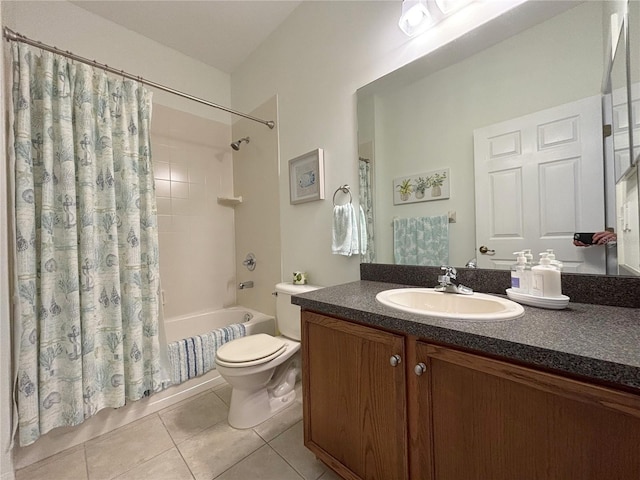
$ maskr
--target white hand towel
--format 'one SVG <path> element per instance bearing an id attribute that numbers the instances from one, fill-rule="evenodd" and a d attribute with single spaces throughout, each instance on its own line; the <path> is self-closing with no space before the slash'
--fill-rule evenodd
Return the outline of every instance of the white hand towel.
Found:
<path id="1" fill-rule="evenodd" d="M 350 203 L 343 205 L 338 205 L 334 206 L 333 217 L 332 244 L 332 253 L 342 255 L 349 256 L 359 253 L 358 243 L 358 237 L 357 218 L 353 205 Z"/>

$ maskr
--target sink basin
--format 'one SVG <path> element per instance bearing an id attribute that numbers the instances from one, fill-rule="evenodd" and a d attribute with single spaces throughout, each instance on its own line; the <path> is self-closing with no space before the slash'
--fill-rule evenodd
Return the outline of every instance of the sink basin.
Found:
<path id="1" fill-rule="evenodd" d="M 524 310 L 521 305 L 510 300 L 486 294 L 478 293 L 467 295 L 439 292 L 431 288 L 401 288 L 382 291 L 376 295 L 376 300 L 380 303 L 396 310 L 433 317 L 469 321 L 495 321 L 516 319 L 524 314 Z"/>

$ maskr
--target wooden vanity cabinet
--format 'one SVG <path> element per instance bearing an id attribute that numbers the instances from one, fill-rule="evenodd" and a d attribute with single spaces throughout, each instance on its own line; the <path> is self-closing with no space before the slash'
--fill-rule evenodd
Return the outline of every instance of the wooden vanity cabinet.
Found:
<path id="1" fill-rule="evenodd" d="M 345 479 L 411 480 L 640 480 L 640 396 L 441 346 L 433 345 L 413 338 L 305 311 L 303 315 L 303 374 L 305 445 Z M 402 363 L 393 368 L 389 358 L 399 354 Z"/>
<path id="2" fill-rule="evenodd" d="M 402 336 L 304 311 L 302 327 L 302 368 L 304 404 L 304 443 L 318 458 L 331 467 L 345 479 L 400 480 L 408 478 L 407 467 L 407 418 L 405 405 L 406 391 L 404 368 L 404 337 Z"/>
<path id="3" fill-rule="evenodd" d="M 415 422 L 416 434 L 422 443 L 433 442 L 433 466 L 420 464 L 428 472 L 418 471 L 411 477 L 417 479 L 433 477 L 438 480 L 502 480 L 525 479 L 568 480 L 640 480 L 640 396 L 606 388 L 516 365 L 418 341 L 416 345 L 416 358 L 427 366 L 427 372 L 419 379 L 418 396 L 430 405 L 431 421 L 428 426 L 419 419 Z"/>

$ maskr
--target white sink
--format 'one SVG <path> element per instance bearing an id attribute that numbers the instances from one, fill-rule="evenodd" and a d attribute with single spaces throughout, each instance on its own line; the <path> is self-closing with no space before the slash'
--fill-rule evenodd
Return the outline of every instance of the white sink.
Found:
<path id="1" fill-rule="evenodd" d="M 510 300 L 486 294 L 478 293 L 467 295 L 439 292 L 431 288 L 402 288 L 383 291 L 376 295 L 376 300 L 382 304 L 394 309 L 411 313 L 433 317 L 469 321 L 495 321 L 516 319 L 524 314 L 524 310 L 521 305 Z"/>

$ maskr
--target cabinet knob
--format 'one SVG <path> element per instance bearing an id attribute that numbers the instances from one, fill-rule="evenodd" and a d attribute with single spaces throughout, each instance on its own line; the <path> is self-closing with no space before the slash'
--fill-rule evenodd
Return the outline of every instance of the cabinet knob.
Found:
<path id="1" fill-rule="evenodd" d="M 391 366 L 395 367 L 399 364 L 401 363 L 401 359 L 400 355 L 396 354 L 390 357 L 390 362 Z"/>
<path id="2" fill-rule="evenodd" d="M 426 372 L 427 368 L 425 364 L 423 363 L 418 363 L 414 368 L 414 372 L 417 376 L 421 376 L 422 374 Z"/>

